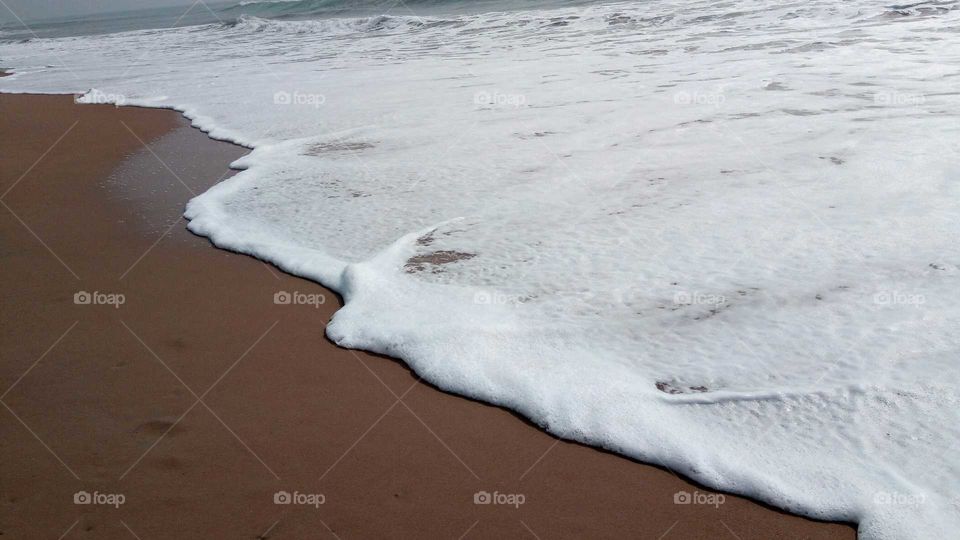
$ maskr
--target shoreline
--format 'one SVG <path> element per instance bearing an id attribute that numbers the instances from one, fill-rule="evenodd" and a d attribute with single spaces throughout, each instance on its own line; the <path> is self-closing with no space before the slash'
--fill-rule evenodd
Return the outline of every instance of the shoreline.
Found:
<path id="1" fill-rule="evenodd" d="M 71 96 L 0 95 L 0 105 L 9 121 L 4 125 L 2 252 L 5 282 L 22 286 L 5 294 L 3 341 L 6 440 L 0 444 L 0 460 L 20 464 L 10 478 L 3 510 L 5 527 L 50 535 L 96 530 L 99 535 L 161 537 L 200 532 L 208 537 L 301 537 L 321 531 L 343 536 L 619 536 L 698 538 L 854 538 L 853 527 L 802 519 L 741 497 L 725 494 L 722 505 L 674 504 L 677 493 L 717 494 L 662 469 L 550 436 L 512 412 L 442 392 L 421 382 L 398 360 L 335 347 L 323 334 L 323 326 L 340 304 L 335 293 L 251 258 L 217 249 L 188 231 L 181 215 L 185 201 L 231 173 L 226 166 L 248 149 L 211 139 L 173 110 L 74 104 Z M 122 494 L 128 499 L 119 508 L 73 505 L 76 491 Z M 77 305 L 71 299 L 79 291 L 124 295 L 123 305 Z M 524 496 L 523 505 L 476 505 L 472 497 L 483 492 Z M 323 505 L 275 505 L 277 492 L 323 495 Z M 273 303 L 277 293 L 296 293 L 314 301 L 293 306 Z"/>

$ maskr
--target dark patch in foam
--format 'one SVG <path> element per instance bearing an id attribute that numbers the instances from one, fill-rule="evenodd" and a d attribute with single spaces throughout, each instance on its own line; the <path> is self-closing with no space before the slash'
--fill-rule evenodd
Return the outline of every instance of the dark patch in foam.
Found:
<path id="1" fill-rule="evenodd" d="M 693 317 L 693 320 L 698 321 L 708 319 L 713 317 L 719 314 L 730 307 L 732 304 L 723 303 L 709 309 L 704 313 L 700 315 Z"/>
<path id="2" fill-rule="evenodd" d="M 406 272 L 411 273 L 415 273 L 424 271 L 429 267 L 434 267 L 470 259 L 476 256 L 476 254 L 447 250 L 443 250 L 415 256 L 408 259 L 404 267 Z M 431 271 L 436 274 L 442 270 L 438 268 L 433 268 Z"/>
<path id="3" fill-rule="evenodd" d="M 812 116 L 820 114 L 819 112 L 807 110 L 795 109 L 782 109 L 782 112 L 794 116 Z"/>
<path id="4" fill-rule="evenodd" d="M 549 131 L 538 131 L 530 134 L 518 133 L 514 135 L 523 140 L 531 139 L 531 137 L 536 138 L 540 138 L 555 134 L 555 132 Z"/>
<path id="5" fill-rule="evenodd" d="M 784 54 L 808 52 L 817 52 L 829 49 L 835 47 L 835 44 L 824 42 L 812 42 L 804 45 L 775 52 L 774 54 Z"/>
<path id="6" fill-rule="evenodd" d="M 347 152 L 359 151 L 374 148 L 375 144 L 368 142 L 360 142 L 332 141 L 334 142 L 319 143 L 311 146 L 306 149 L 304 155 L 313 156 L 318 156 L 325 153 L 349 151 Z"/>
<path id="7" fill-rule="evenodd" d="M 704 393 L 709 392 L 709 388 L 703 385 L 689 386 L 684 387 L 676 383 L 664 381 L 656 381 L 656 388 L 662 392 L 673 395 L 692 393 Z"/>
<path id="8" fill-rule="evenodd" d="M 908 17 L 920 17 L 941 15 L 957 9 L 956 2 L 928 2 L 924 1 L 910 4 L 896 5 L 888 6 L 886 10 L 878 16 L 883 19 L 898 19 Z"/>
<path id="9" fill-rule="evenodd" d="M 427 234 L 418 238 L 415 244 L 422 246 L 428 246 L 432 244 L 435 240 L 434 235 L 436 231 L 434 230 Z"/>
<path id="10" fill-rule="evenodd" d="M 620 13 L 616 13 L 607 16 L 606 21 L 609 25 L 627 24 L 635 21 L 632 17 Z"/>
<path id="11" fill-rule="evenodd" d="M 566 16 L 564 17 L 554 17 L 550 18 L 548 23 L 544 25 L 547 27 L 561 27 L 568 26 L 571 21 L 579 20 L 580 16 Z"/>

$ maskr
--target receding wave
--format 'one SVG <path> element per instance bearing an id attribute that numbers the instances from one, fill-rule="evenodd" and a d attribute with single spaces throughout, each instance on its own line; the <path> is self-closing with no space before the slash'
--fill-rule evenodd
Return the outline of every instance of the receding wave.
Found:
<path id="1" fill-rule="evenodd" d="M 241 15 L 237 20 L 223 24 L 225 28 L 233 29 L 240 32 L 255 33 L 280 33 L 295 34 L 314 33 L 326 35 L 346 34 L 420 28 L 432 22 L 419 17 L 411 17 L 380 15 L 366 17 L 319 19 L 288 21 L 279 21 L 248 15 Z"/>
<path id="2" fill-rule="evenodd" d="M 222 18 L 235 18 L 245 14 L 269 19 L 307 19 L 312 18 L 366 16 L 377 14 L 429 16 L 488 12 L 495 11 L 514 11 L 545 8 L 554 8 L 564 5 L 584 5 L 598 2 L 598 0 L 407 0 L 403 3 L 392 0 L 244 0 L 220 9 Z"/>
<path id="3" fill-rule="evenodd" d="M 275 18 L 280 19 L 293 18 L 333 17 L 354 14 L 393 13 L 411 13 L 440 8 L 472 8 L 471 3 L 460 0 L 408 0 L 400 5 L 394 0 L 245 0 L 220 10 L 224 15 L 233 17 L 245 14 L 265 18 Z M 476 3 L 472 6 L 487 4 L 496 6 L 496 2 L 488 1 Z"/>

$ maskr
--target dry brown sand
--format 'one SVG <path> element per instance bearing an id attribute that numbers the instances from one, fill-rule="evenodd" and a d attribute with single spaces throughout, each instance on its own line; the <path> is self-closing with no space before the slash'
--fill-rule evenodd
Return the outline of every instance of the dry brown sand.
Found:
<path id="1" fill-rule="evenodd" d="M 720 506 L 674 504 L 676 492 L 712 493 L 664 470 L 576 444 L 559 441 L 506 411 L 443 393 L 423 384 L 401 364 L 386 358 L 337 348 L 325 339 L 322 328 L 338 305 L 337 297 L 315 284 L 283 274 L 254 259 L 218 250 L 188 232 L 179 216 L 186 200 L 228 173 L 227 164 L 244 150 L 212 141 L 170 111 L 74 105 L 70 97 L 2 96 L 0 100 L 0 278 L 4 284 L 0 314 L 0 492 L 0 533 L 9 538 L 433 538 L 778 538 L 854 538 L 852 526 L 812 522 L 730 495 Z M 278 291 L 326 295 L 322 306 L 274 304 Z M 322 506 L 274 504 L 276 491 L 324 495 Z M 75 304 L 79 291 L 125 295 L 122 306 Z M 473 504 L 476 492 L 524 495 L 521 506 Z M 104 501 L 124 501 L 119 507 L 73 502 L 78 490 Z"/>

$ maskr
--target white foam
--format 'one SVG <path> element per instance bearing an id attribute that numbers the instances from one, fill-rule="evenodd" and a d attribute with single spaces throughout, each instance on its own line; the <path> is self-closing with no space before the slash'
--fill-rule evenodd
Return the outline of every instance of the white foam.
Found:
<path id="1" fill-rule="evenodd" d="M 0 81 L 3 91 L 88 91 L 123 97 L 125 103 L 178 108 L 211 135 L 255 148 L 237 164 L 246 170 L 190 202 L 190 228 L 224 247 L 255 255 L 338 290 L 347 301 L 326 330 L 337 343 L 398 356 L 439 387 L 515 409 L 553 433 L 673 468 L 711 486 L 745 494 L 812 517 L 858 521 L 864 539 L 948 538 L 959 528 L 958 408 L 960 173 L 957 158 L 957 12 L 950 3 L 901 13 L 866 2 L 656 2 L 443 18 L 395 18 L 283 22 L 247 19 L 236 24 L 0 45 L 0 62 L 23 75 Z M 474 255 L 409 273 L 407 260 L 436 252 Z"/>

